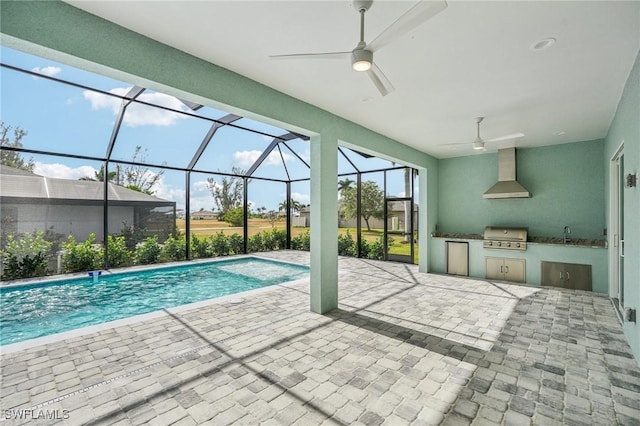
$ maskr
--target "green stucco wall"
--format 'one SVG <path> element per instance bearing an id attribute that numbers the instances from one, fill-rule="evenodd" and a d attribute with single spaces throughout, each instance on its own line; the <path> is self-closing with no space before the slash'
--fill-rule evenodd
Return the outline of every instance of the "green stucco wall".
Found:
<path id="1" fill-rule="evenodd" d="M 517 180 L 531 192 L 531 199 L 484 199 L 481 195 L 497 181 L 498 175 L 497 153 L 491 153 L 441 160 L 439 166 L 439 228 L 442 233 L 482 233 L 485 226 L 528 226 L 530 236 L 562 237 L 564 226 L 570 226 L 573 238 L 603 239 L 602 232 L 605 226 L 604 181 L 604 170 L 602 159 L 605 143 L 601 140 L 527 149 L 517 149 Z"/>
<path id="2" fill-rule="evenodd" d="M 640 174 L 640 52 L 628 79 L 616 113 L 607 136 L 603 164 L 607 171 L 605 175 L 606 201 L 609 206 L 609 173 L 610 161 L 620 146 L 624 141 L 624 174 L 633 173 Z M 630 307 L 640 312 L 640 187 L 624 189 L 624 204 L 625 252 L 624 269 L 625 307 Z M 638 360 L 640 361 L 640 327 L 638 318 L 635 323 L 628 322 L 623 325 L 625 333 Z M 607 207 L 607 222 L 609 210 Z"/>

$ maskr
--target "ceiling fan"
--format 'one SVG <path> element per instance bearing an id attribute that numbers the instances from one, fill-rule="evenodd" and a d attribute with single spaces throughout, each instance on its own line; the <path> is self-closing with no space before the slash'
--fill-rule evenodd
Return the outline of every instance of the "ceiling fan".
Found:
<path id="1" fill-rule="evenodd" d="M 379 34 L 371 43 L 367 44 L 364 40 L 364 32 L 365 14 L 372 5 L 373 0 L 353 0 L 353 6 L 360 14 L 360 40 L 356 47 L 351 51 L 342 52 L 310 53 L 275 55 L 269 57 L 273 59 L 340 59 L 350 56 L 353 70 L 366 73 L 383 96 L 387 95 L 395 90 L 392 84 L 373 60 L 373 55 L 376 51 L 415 28 L 442 11 L 448 6 L 445 0 L 433 1 L 420 1 Z"/>
<path id="2" fill-rule="evenodd" d="M 485 151 L 486 149 L 485 144 L 488 143 L 505 141 L 513 139 L 517 139 L 525 136 L 523 132 L 518 132 L 502 136 L 495 138 L 484 140 L 480 135 L 480 124 L 484 119 L 484 117 L 476 117 L 477 129 L 477 134 L 476 139 L 472 142 L 472 146 L 474 150 L 479 151 Z M 440 144 L 445 146 L 462 145 L 468 145 L 469 141 L 464 143 Z"/>

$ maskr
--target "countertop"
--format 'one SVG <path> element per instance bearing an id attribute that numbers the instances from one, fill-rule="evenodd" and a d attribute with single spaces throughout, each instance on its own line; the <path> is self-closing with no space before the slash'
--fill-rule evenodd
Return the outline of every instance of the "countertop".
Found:
<path id="1" fill-rule="evenodd" d="M 607 240 L 589 239 L 581 239 L 579 238 L 573 239 L 569 242 L 565 243 L 561 237 L 551 237 L 529 236 L 527 240 L 527 244 L 547 244 L 571 247 L 607 248 Z M 459 233 L 432 233 L 431 237 L 434 238 L 452 239 L 459 240 L 483 240 L 483 234 Z"/>

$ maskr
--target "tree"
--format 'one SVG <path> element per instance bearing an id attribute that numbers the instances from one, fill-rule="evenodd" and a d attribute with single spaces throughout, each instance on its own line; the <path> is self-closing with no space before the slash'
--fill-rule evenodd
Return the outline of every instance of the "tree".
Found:
<path id="1" fill-rule="evenodd" d="M 112 170 L 107 173 L 108 181 L 117 185 L 123 186 L 131 190 L 144 193 L 153 196 L 155 192 L 154 188 L 159 182 L 164 173 L 164 170 L 154 173 L 147 167 L 141 164 L 133 164 L 126 166 L 123 171 L 121 166 L 118 163 L 116 170 Z M 142 150 L 142 146 L 136 146 L 131 158 L 132 163 L 143 163 L 146 161 L 147 149 Z M 94 176 L 84 176 L 78 180 L 83 180 L 104 182 L 105 176 L 104 164 L 99 171 L 94 172 Z"/>
<path id="2" fill-rule="evenodd" d="M 278 219 L 278 212 L 274 211 L 275 210 L 271 210 L 267 212 L 266 211 L 265 215 L 272 227 L 273 228 L 274 227 L 276 222 Z"/>
<path id="3" fill-rule="evenodd" d="M 243 193 L 243 180 L 241 175 L 244 175 L 244 171 L 234 166 L 232 169 L 232 173 L 238 176 L 223 176 L 220 183 L 216 182 L 213 178 L 207 178 L 207 187 L 211 193 L 217 209 L 218 215 L 218 220 L 224 220 L 225 215 L 230 211 L 242 205 Z"/>
<path id="4" fill-rule="evenodd" d="M 28 133 L 20 127 L 13 128 L 13 140 L 10 139 L 9 135 L 13 126 L 5 125 L 4 121 L 0 121 L 0 164 L 32 172 L 35 166 L 33 158 L 26 160 L 22 157 L 21 153 L 17 151 L 2 149 L 3 148 L 23 148 L 22 140 Z"/>
<path id="5" fill-rule="evenodd" d="M 351 185 L 356 182 L 348 178 L 345 179 L 341 180 L 338 183 L 338 192 L 341 193 L 345 190 L 351 188 Z"/>
<path id="6" fill-rule="evenodd" d="M 158 184 L 165 170 L 162 170 L 157 173 L 151 172 L 149 168 L 139 164 L 135 165 L 128 165 L 123 172 L 122 182 L 116 182 L 117 184 L 122 185 L 129 189 L 145 193 L 149 195 L 154 195 L 155 191 L 153 188 Z M 143 163 L 146 161 L 147 153 L 147 149 L 142 150 L 142 146 L 136 146 L 133 154 L 131 160 L 134 163 Z M 117 181 L 121 178 L 117 176 Z"/>
<path id="7" fill-rule="evenodd" d="M 244 210 L 243 206 L 238 206 L 232 209 L 231 209 L 224 214 L 223 220 L 233 226 L 242 226 L 244 218 Z"/>
<path id="8" fill-rule="evenodd" d="M 369 232 L 371 229 L 369 221 L 372 218 L 382 219 L 384 212 L 384 193 L 374 181 L 366 181 L 362 183 L 361 192 L 361 215 L 367 226 Z M 341 208 L 346 218 L 355 218 L 357 215 L 357 192 L 356 188 L 348 187 L 341 192 L 343 202 Z"/>
<path id="9" fill-rule="evenodd" d="M 95 181 L 104 182 L 104 165 L 101 167 L 99 171 L 94 171 L 94 176 L 86 176 L 79 179 L 79 180 L 90 181 Z M 116 183 L 117 178 L 118 174 L 116 171 L 111 171 L 107 173 L 109 182 L 113 182 Z"/>
<path id="10" fill-rule="evenodd" d="M 306 207 L 305 206 L 305 205 L 291 198 L 290 207 L 294 212 L 300 212 L 302 208 Z M 287 203 L 286 200 L 279 204 L 279 211 L 285 211 L 287 207 Z"/>

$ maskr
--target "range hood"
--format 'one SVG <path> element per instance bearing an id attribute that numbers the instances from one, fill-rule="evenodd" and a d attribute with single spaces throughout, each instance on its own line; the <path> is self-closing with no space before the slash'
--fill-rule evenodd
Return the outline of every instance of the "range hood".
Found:
<path id="1" fill-rule="evenodd" d="M 489 199 L 522 198 L 530 198 L 530 192 L 516 181 L 516 157 L 515 148 L 498 149 L 498 182 L 484 193 L 483 197 Z"/>

